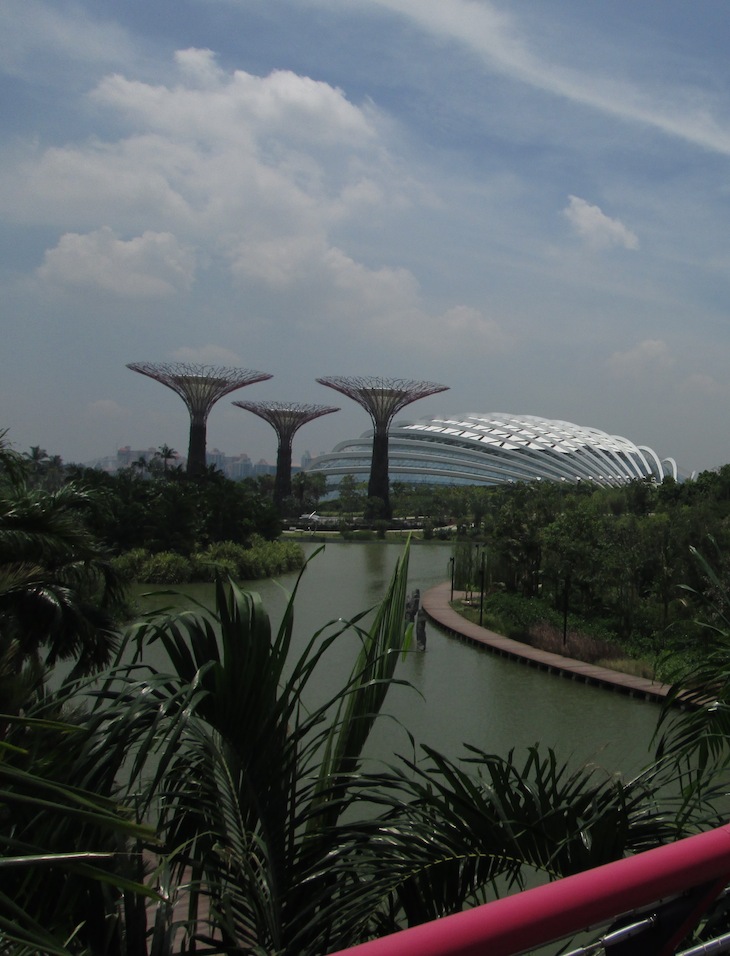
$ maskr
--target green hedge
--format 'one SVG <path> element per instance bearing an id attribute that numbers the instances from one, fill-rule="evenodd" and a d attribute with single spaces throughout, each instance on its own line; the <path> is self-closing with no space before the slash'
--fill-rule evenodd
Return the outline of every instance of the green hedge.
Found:
<path id="1" fill-rule="evenodd" d="M 153 554 L 140 548 L 121 555 L 113 559 L 113 565 L 127 582 L 135 581 L 153 584 L 183 584 L 193 581 L 202 582 L 213 581 L 217 575 L 229 576 L 240 581 L 260 579 L 300 569 L 304 563 L 304 552 L 295 542 L 277 541 L 271 542 L 254 535 L 248 547 L 229 541 L 214 543 L 204 550 L 188 557 L 172 552 L 161 552 Z"/>

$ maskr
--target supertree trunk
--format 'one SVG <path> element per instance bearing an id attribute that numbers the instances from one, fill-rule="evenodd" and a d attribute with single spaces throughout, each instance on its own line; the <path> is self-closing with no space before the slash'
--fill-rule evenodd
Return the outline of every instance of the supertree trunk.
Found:
<path id="1" fill-rule="evenodd" d="M 292 447 L 290 443 L 288 444 L 283 442 L 279 444 L 277 455 L 277 464 L 274 488 L 274 504 L 280 509 L 284 501 L 292 495 L 292 483 L 291 479 L 292 461 Z"/>
<path id="2" fill-rule="evenodd" d="M 392 517 L 392 510 L 389 493 L 389 470 L 388 433 L 387 429 L 376 429 L 373 436 L 373 446 L 371 468 L 368 486 L 368 497 L 372 499 L 380 499 L 383 503 L 381 517 L 389 521 Z"/>
<path id="3" fill-rule="evenodd" d="M 203 474 L 206 470 L 207 466 L 206 459 L 206 421 L 191 420 L 189 434 L 189 443 L 187 463 L 187 473 L 192 476 Z"/>

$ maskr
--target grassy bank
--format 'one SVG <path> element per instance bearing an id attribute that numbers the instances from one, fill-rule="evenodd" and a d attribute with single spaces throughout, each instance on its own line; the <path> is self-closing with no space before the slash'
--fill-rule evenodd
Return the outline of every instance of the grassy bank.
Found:
<path id="1" fill-rule="evenodd" d="M 204 550 L 190 555 L 184 555 L 173 552 L 162 552 L 152 553 L 140 548 L 125 553 L 113 559 L 113 565 L 125 581 L 153 584 L 175 585 L 196 582 L 213 582 L 218 575 L 240 581 L 257 580 L 300 569 L 304 563 L 304 554 L 300 546 L 294 541 L 270 541 L 254 536 L 247 546 L 228 541 L 215 543 Z"/>

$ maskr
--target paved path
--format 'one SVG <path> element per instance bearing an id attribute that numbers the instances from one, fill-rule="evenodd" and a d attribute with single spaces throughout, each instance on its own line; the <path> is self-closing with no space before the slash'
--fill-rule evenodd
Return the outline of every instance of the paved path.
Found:
<path id="1" fill-rule="evenodd" d="M 468 621 L 450 606 L 451 585 L 447 582 L 430 589 L 422 595 L 422 605 L 431 621 L 449 634 L 498 654 L 563 677 L 652 701 L 663 702 L 669 691 L 669 686 L 649 679 L 628 675 L 606 668 L 586 663 L 535 648 L 521 642 L 504 637 Z"/>

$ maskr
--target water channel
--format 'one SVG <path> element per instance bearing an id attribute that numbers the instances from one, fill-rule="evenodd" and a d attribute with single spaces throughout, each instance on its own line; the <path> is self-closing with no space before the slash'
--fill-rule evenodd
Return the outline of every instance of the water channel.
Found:
<path id="1" fill-rule="evenodd" d="M 492 753 L 505 754 L 513 747 L 518 755 L 534 742 L 554 747 L 561 758 L 596 763 L 610 772 L 634 773 L 648 762 L 650 741 L 658 714 L 658 705 L 557 677 L 490 654 L 449 636 L 429 624 L 426 652 L 410 651 L 399 663 L 396 675 L 413 686 L 392 688 L 384 710 L 396 719 L 381 722 L 369 754 L 375 759 L 389 760 L 393 753 L 412 754 L 402 724 L 417 739 L 453 757 L 461 755 L 464 741 Z M 329 542 L 309 561 L 295 603 L 295 634 L 299 648 L 327 622 L 350 617 L 376 604 L 383 596 L 403 546 L 397 542 Z M 433 542 L 411 543 L 408 586 L 422 591 L 449 578 L 450 545 Z M 349 673 L 359 645 L 355 635 L 344 635 L 333 645 L 315 681 L 314 693 L 330 695 Z M 297 575 L 285 575 L 278 579 L 253 582 L 245 586 L 260 593 L 276 627 Z M 211 602 L 212 586 L 190 586 L 185 591 L 205 603 Z M 308 543 L 303 546 L 308 556 L 322 546 Z"/>

